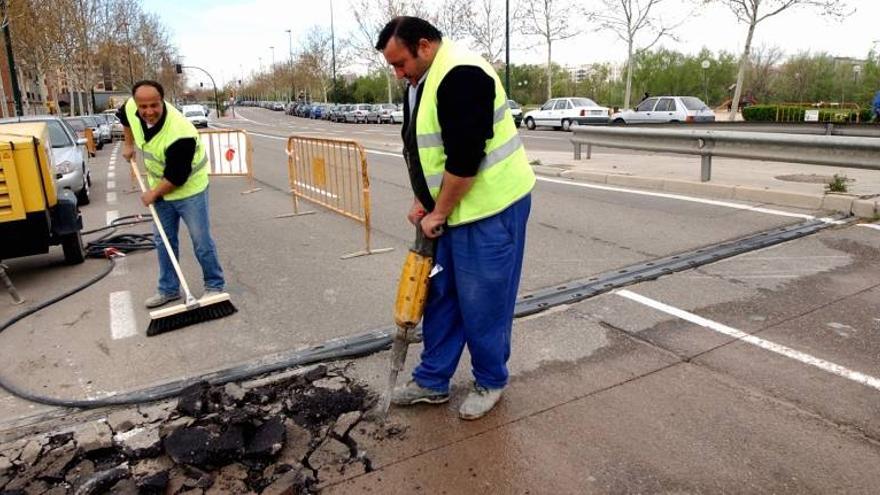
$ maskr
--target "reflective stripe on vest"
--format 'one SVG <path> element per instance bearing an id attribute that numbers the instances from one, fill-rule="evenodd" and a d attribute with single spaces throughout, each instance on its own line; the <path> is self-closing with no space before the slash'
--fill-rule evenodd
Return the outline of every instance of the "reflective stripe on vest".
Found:
<path id="1" fill-rule="evenodd" d="M 133 99 L 129 98 L 125 105 L 126 114 L 135 144 L 143 153 L 147 174 L 147 178 L 151 188 L 155 187 L 161 180 L 164 174 L 166 148 L 181 138 L 195 138 L 196 146 L 193 158 L 191 172 L 185 183 L 163 197 L 167 200 L 177 200 L 186 198 L 202 192 L 208 185 L 208 157 L 201 140 L 200 135 L 193 125 L 170 103 L 164 102 L 166 116 L 161 130 L 147 142 L 140 120 L 137 115 L 137 107 Z"/>
<path id="2" fill-rule="evenodd" d="M 416 137 L 422 170 L 432 196 L 436 198 L 442 186 L 446 160 L 439 120 L 437 116 L 437 91 L 442 80 L 455 66 L 465 65 L 479 67 L 492 78 L 495 84 L 495 94 L 493 122 L 493 137 L 488 140 L 484 149 L 485 154 L 471 188 L 447 218 L 447 223 L 452 226 L 475 221 L 498 213 L 530 192 L 535 182 L 535 176 L 529 164 L 507 103 L 507 96 L 495 71 L 483 58 L 444 39 L 439 47 L 426 78 L 416 118 Z"/>

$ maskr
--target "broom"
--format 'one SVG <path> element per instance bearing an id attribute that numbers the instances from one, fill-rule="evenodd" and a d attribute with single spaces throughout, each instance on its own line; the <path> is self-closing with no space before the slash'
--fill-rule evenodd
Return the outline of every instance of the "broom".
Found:
<path id="1" fill-rule="evenodd" d="M 196 299 L 192 294 L 171 248 L 164 229 L 153 204 L 149 208 L 166 250 L 174 268 L 186 297 L 184 303 L 150 312 L 150 323 L 147 330 L 148 337 L 157 335 L 191 325 L 228 316 L 236 312 L 235 306 L 231 303 L 229 294 L 225 293 L 216 294 Z M 147 192 L 135 160 L 131 159 L 130 164 L 142 192 Z"/>

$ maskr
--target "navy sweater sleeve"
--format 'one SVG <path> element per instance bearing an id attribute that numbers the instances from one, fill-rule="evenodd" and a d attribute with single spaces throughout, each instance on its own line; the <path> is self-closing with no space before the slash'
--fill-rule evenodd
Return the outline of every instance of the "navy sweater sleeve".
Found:
<path id="1" fill-rule="evenodd" d="M 439 84 L 437 95 L 437 109 L 445 151 L 447 159 L 445 168 L 447 172 L 460 177 L 472 177 L 477 174 L 480 163 L 485 155 L 484 149 L 487 141 L 493 137 L 495 87 L 494 80 L 480 68 L 475 66 L 459 66 L 452 69 Z"/>
<path id="2" fill-rule="evenodd" d="M 196 147 L 195 139 L 191 138 L 182 138 L 169 145 L 165 152 L 166 166 L 164 172 L 164 178 L 176 186 L 182 187 L 189 177 L 192 171 L 192 163 Z"/>

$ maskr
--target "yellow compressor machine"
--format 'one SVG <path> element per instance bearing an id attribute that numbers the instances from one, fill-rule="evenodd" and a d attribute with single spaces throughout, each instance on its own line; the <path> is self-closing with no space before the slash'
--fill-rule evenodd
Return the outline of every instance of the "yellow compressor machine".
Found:
<path id="1" fill-rule="evenodd" d="M 52 245 L 61 245 L 67 264 L 76 264 L 84 261 L 85 255 L 81 234 L 82 220 L 74 193 L 69 190 L 56 187 L 55 170 L 50 147 L 48 127 L 44 122 L 0 124 L 0 260 L 46 253 Z"/>

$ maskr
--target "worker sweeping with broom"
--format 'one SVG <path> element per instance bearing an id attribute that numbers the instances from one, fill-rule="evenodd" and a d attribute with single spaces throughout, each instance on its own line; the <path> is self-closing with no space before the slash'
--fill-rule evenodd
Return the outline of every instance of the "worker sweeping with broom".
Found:
<path id="1" fill-rule="evenodd" d="M 418 238 L 406 266 L 427 267 L 433 262 L 429 275 L 420 275 L 427 270 L 405 270 L 401 283 L 430 276 L 422 321 L 424 350 L 410 382 L 393 390 L 381 407 L 388 402 L 400 406 L 422 403 L 439 404 L 449 400 L 449 386 L 465 345 L 471 356 L 474 385 L 459 409 L 460 418 L 470 420 L 483 417 L 497 404 L 508 381 L 507 361 L 510 355 L 512 321 L 522 265 L 531 190 L 536 182 L 509 110 L 505 91 L 494 69 L 486 60 L 449 40 L 427 21 L 414 17 L 395 17 L 382 29 L 376 45 L 399 78 L 409 82 L 404 99 L 404 153 L 415 198 L 408 218 L 428 239 L 437 239 L 431 250 L 421 248 Z M 395 350 L 408 343 L 408 331 L 418 318 L 397 318 L 400 329 L 395 338 Z M 398 298 L 402 301 L 421 301 L 419 290 L 414 297 Z M 392 378 L 403 364 L 392 363 Z"/>
<path id="2" fill-rule="evenodd" d="M 120 109 L 117 114 L 124 127 L 123 157 L 131 163 L 142 189 L 141 202 L 151 209 L 156 227 L 156 236 L 162 238 L 162 245 L 157 250 L 159 261 L 159 277 L 157 293 L 145 301 L 147 309 L 154 309 L 180 299 L 182 286 L 185 298 L 184 303 L 151 313 L 151 323 L 146 335 L 151 336 L 202 321 L 223 317 L 233 313 L 235 309 L 224 290 L 225 283 L 216 248 L 210 233 L 208 206 L 208 159 L 197 130 L 173 105 L 164 101 L 164 89 L 158 82 L 146 80 L 134 84 L 132 95 Z M 204 296 L 196 301 L 179 268 L 178 232 L 181 219 L 185 223 L 192 239 L 195 255 L 202 269 L 204 284 Z M 142 151 L 149 187 L 144 187 L 134 162 L 135 146 Z"/>

